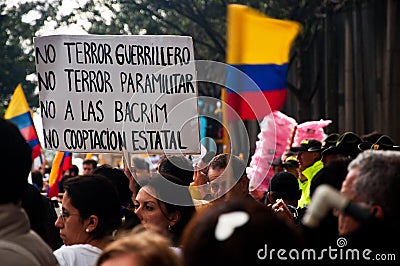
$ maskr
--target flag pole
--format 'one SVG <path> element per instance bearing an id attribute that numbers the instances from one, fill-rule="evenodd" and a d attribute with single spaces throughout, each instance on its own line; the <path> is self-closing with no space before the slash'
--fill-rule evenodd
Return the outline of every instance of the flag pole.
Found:
<path id="1" fill-rule="evenodd" d="M 228 131 L 228 127 L 226 111 L 226 106 L 227 102 L 226 95 L 226 88 L 221 88 L 221 93 L 222 109 L 222 113 L 223 131 L 223 139 L 222 137 L 223 151 L 225 153 L 229 153 L 230 149 L 230 145 Z"/>

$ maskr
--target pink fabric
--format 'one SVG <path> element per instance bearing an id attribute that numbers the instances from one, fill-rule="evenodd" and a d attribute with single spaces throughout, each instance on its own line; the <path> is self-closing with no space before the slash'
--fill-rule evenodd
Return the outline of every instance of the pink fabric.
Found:
<path id="1" fill-rule="evenodd" d="M 250 179 L 250 189 L 267 189 L 269 181 L 274 173 L 271 167 L 270 162 L 281 156 L 286 150 L 290 142 L 291 135 L 296 124 L 296 121 L 292 118 L 285 115 L 279 111 L 275 111 L 264 118 L 260 124 L 261 131 L 258 135 L 258 140 L 256 143 L 256 150 L 247 169 L 247 173 Z"/>
<path id="2" fill-rule="evenodd" d="M 297 126 L 296 134 L 292 146 L 299 146 L 302 140 L 311 138 L 316 139 L 322 142 L 326 137 L 326 135 L 324 132 L 324 128 L 333 122 L 330 120 L 320 120 L 318 121 L 311 121 L 302 123 Z"/>
<path id="3" fill-rule="evenodd" d="M 303 139 L 312 138 L 322 141 L 326 136 L 323 129 L 332 122 L 331 120 L 309 121 L 298 125 L 295 119 L 287 116 L 279 111 L 275 111 L 265 117 L 260 124 L 261 131 L 258 135 L 255 152 L 247 169 L 247 174 L 250 180 L 250 190 L 257 189 L 267 190 L 269 182 L 274 174 L 271 167 L 270 162 L 281 156 L 289 147 L 295 127 L 297 127 L 293 142 L 291 146 L 298 146 Z"/>

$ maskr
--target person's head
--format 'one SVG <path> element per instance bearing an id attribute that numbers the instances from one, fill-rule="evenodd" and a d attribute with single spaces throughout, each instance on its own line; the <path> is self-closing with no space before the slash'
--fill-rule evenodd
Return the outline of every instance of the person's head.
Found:
<path id="1" fill-rule="evenodd" d="M 322 143 L 319 141 L 315 139 L 306 139 L 301 141 L 300 146 L 294 147 L 291 148 L 291 151 L 297 152 L 297 158 L 299 163 L 299 167 L 300 171 L 302 171 L 309 167 L 319 160 L 321 159 L 321 147 Z"/>
<path id="2" fill-rule="evenodd" d="M 323 139 L 321 146 L 322 150 L 324 150 L 332 146 L 335 146 L 340 137 L 340 134 L 338 133 L 331 133 Z"/>
<path id="3" fill-rule="evenodd" d="M 395 144 L 392 138 L 387 135 L 382 135 L 375 143 L 365 142 L 363 142 L 358 145 L 358 149 L 361 151 L 368 150 L 368 149 L 375 150 L 393 150 L 398 151 L 400 150 L 400 146 L 399 146 Z"/>
<path id="4" fill-rule="evenodd" d="M 289 156 L 291 157 L 287 157 L 283 163 L 282 164 L 282 165 L 284 172 L 287 172 L 293 175 L 297 178 L 299 174 L 298 172 L 299 166 L 298 160 L 297 160 L 296 156 Z"/>
<path id="5" fill-rule="evenodd" d="M 126 165 L 124 165 L 124 172 L 129 181 L 129 188 L 132 192 L 132 201 L 135 199 L 138 192 L 140 188 L 140 186 L 138 182 L 139 180 L 147 178 L 150 174 L 150 166 L 148 162 L 143 158 L 137 156 L 133 156 L 130 160 L 131 160 L 131 164 L 130 166 Z"/>
<path id="6" fill-rule="evenodd" d="M 258 188 L 254 189 L 250 188 L 249 193 L 254 199 L 259 201 L 264 202 L 265 200 L 266 191 L 264 189 L 260 189 Z"/>
<path id="7" fill-rule="evenodd" d="M 286 151 L 281 155 L 281 159 L 282 163 L 286 161 L 287 158 L 291 157 L 296 156 L 296 153 L 292 151 L 288 150 L 290 151 Z"/>
<path id="8" fill-rule="evenodd" d="M 132 209 L 133 205 L 133 201 L 132 197 L 133 193 L 129 187 L 130 182 L 127 178 L 123 170 L 118 168 L 114 168 L 110 165 L 106 164 L 102 164 L 104 165 L 99 166 L 94 170 L 93 174 L 100 175 L 105 177 L 112 182 L 116 189 L 118 193 L 120 201 L 121 208 L 121 212 L 123 216 L 123 223 L 119 229 L 118 233 L 121 231 L 130 229 L 141 223 L 139 219 Z"/>
<path id="9" fill-rule="evenodd" d="M 349 171 L 341 187 L 341 193 L 350 200 L 356 203 L 361 204 L 370 209 L 371 212 L 389 228 L 396 228 L 400 222 L 400 202 L 397 197 L 400 193 L 400 153 L 395 151 L 379 151 L 369 150 L 361 153 L 349 164 Z M 344 235 L 355 231 L 360 227 L 360 223 L 349 216 L 343 214 L 339 214 L 339 234 Z"/>
<path id="10" fill-rule="evenodd" d="M 148 162 L 143 158 L 137 156 L 133 156 L 131 160 L 132 160 L 132 164 L 131 166 L 135 171 L 136 175 L 138 178 L 142 178 L 148 176 L 150 173 L 150 166 Z"/>
<path id="11" fill-rule="evenodd" d="M 76 176 L 80 175 L 79 174 L 79 169 L 77 165 L 73 164 L 71 168 L 69 170 L 69 174 L 71 177 Z"/>
<path id="12" fill-rule="evenodd" d="M 151 177 L 145 180 L 142 180 L 141 187 L 134 202 L 135 211 L 145 228 L 156 228 L 160 233 L 172 236 L 172 239 L 176 244 L 179 240 L 184 228 L 195 212 L 195 208 L 188 189 L 181 181 L 181 180 L 171 175 L 154 173 Z"/>
<path id="13" fill-rule="evenodd" d="M 352 132 L 345 132 L 340 136 L 335 145 L 328 148 L 322 151 L 322 162 L 326 165 L 332 160 L 344 157 L 348 157 L 354 159 L 360 152 L 359 146 L 362 142 L 362 139 L 356 134 Z"/>
<path id="14" fill-rule="evenodd" d="M 269 183 L 268 189 L 268 193 L 267 195 L 269 202 L 274 203 L 278 199 L 282 199 L 287 205 L 291 205 L 297 208 L 297 203 L 301 196 L 301 191 L 297 179 L 294 175 L 287 172 L 281 172 L 274 175 L 271 179 Z"/>
<path id="15" fill-rule="evenodd" d="M 191 162 L 187 157 L 180 155 L 173 155 L 169 156 L 162 156 L 159 161 L 158 171 L 160 174 L 164 174 L 164 173 L 168 174 L 173 175 L 182 180 L 185 185 L 189 186 L 192 181 L 193 183 L 194 168 Z"/>
<path id="16" fill-rule="evenodd" d="M 278 157 L 274 160 L 271 162 L 270 162 L 273 172 L 276 173 L 283 171 L 282 162 L 282 157 L 280 156 Z"/>
<path id="17" fill-rule="evenodd" d="M 324 170 L 319 176 L 320 180 L 323 184 L 327 184 L 338 190 L 340 190 L 343 182 L 348 172 L 348 167 L 349 163 L 353 160 L 349 157 L 342 157 L 331 160 L 324 166 Z M 321 183 L 313 185 L 310 186 L 310 195 L 312 199 L 314 193 L 316 189 Z"/>
<path id="18" fill-rule="evenodd" d="M 78 176 L 79 174 L 79 169 L 76 165 L 72 165 L 72 167 L 64 171 L 62 179 L 59 185 L 59 193 L 64 193 L 64 185 L 67 180 L 72 177 Z"/>
<path id="19" fill-rule="evenodd" d="M 90 243 L 91 241 L 107 239 L 120 226 L 122 221 L 121 216 L 121 207 L 117 192 L 113 184 L 103 176 L 95 175 L 84 175 L 70 178 L 64 185 L 65 192 L 62 201 L 62 213 L 56 221 L 55 226 L 60 229 L 60 235 L 65 245 L 81 244 Z"/>
<path id="20" fill-rule="evenodd" d="M 38 170 L 33 170 L 35 171 L 31 171 L 31 175 L 32 183 L 40 192 L 42 192 L 43 184 L 43 177 L 40 171 Z"/>
<path id="21" fill-rule="evenodd" d="M 0 163 L 2 170 L 3 181 L 0 187 L 0 204 L 11 203 L 16 203 L 20 201 L 23 192 L 28 183 L 28 178 L 32 165 L 32 152 L 31 148 L 21 134 L 18 128 L 11 122 L 0 117 L 0 149 L 3 155 Z"/>
<path id="22" fill-rule="evenodd" d="M 289 225 L 268 207 L 250 199 L 233 199 L 230 201 L 222 201 L 215 205 L 211 208 L 207 208 L 196 214 L 186 228 L 184 232 L 182 243 L 184 261 L 185 265 L 195 266 L 200 265 L 256 265 L 267 262 L 259 259 L 272 249 L 298 248 L 302 246 L 302 237 L 293 224 Z"/>
<path id="23" fill-rule="evenodd" d="M 43 187 L 42 189 L 44 192 L 48 190 L 49 186 L 49 180 L 50 174 L 46 173 L 45 173 L 43 177 Z"/>
<path id="24" fill-rule="evenodd" d="M 105 177 L 112 182 L 116 189 L 118 193 L 121 205 L 126 207 L 129 206 L 132 200 L 131 198 L 132 196 L 132 192 L 129 188 L 129 181 L 126 177 L 122 169 L 117 168 L 113 168 L 112 166 L 107 164 L 103 164 L 95 169 L 92 174 L 104 176 Z"/>
<path id="25" fill-rule="evenodd" d="M 333 133 L 329 135 L 322 141 L 321 150 L 322 148 L 321 154 L 322 156 L 321 161 L 323 162 L 324 166 L 326 166 L 328 162 L 339 157 L 337 153 L 336 155 L 336 149 L 335 147 L 337 142 L 340 137 L 340 134 L 338 133 Z"/>
<path id="26" fill-rule="evenodd" d="M 85 175 L 92 174 L 94 170 L 97 166 L 97 161 L 96 161 L 92 159 L 86 159 L 82 162 L 83 170 L 83 175 Z"/>
<path id="27" fill-rule="evenodd" d="M 69 172 L 70 171 L 66 170 L 63 175 L 61 181 L 58 186 L 59 192 L 59 193 L 63 193 L 65 192 L 64 189 L 64 185 L 67 181 L 67 180 L 71 178 L 72 177 L 68 174 Z"/>
<path id="28" fill-rule="evenodd" d="M 214 198 L 224 197 L 226 199 L 238 197 L 246 197 L 249 193 L 249 180 L 246 173 L 246 163 L 237 156 L 230 154 L 224 153 L 215 156 L 211 161 L 209 166 L 208 173 L 208 178 L 210 182 L 211 188 Z"/>
<path id="29" fill-rule="evenodd" d="M 335 151 L 336 149 L 336 147 L 331 147 L 322 152 L 322 156 L 321 160 L 325 168 L 331 161 L 337 160 L 342 158 L 346 158 L 344 155 L 339 153 Z"/>
<path id="30" fill-rule="evenodd" d="M 107 246 L 103 251 L 97 262 L 97 266 L 110 266 L 114 265 L 135 266 L 139 265 L 142 266 L 151 266 L 155 265 L 162 266 L 176 266 L 181 265 L 181 260 L 178 255 L 171 248 L 171 243 L 169 239 L 151 230 L 144 230 L 140 231 L 136 227 L 130 234 L 124 235 Z"/>
<path id="31" fill-rule="evenodd" d="M 375 143 L 380 137 L 384 135 L 384 134 L 377 131 L 372 131 L 372 132 L 361 135 L 360 138 L 361 138 L 363 142 Z"/>

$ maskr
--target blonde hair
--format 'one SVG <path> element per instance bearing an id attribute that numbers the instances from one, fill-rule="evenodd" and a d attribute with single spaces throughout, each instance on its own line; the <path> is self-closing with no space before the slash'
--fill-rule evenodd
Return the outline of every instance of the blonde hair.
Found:
<path id="1" fill-rule="evenodd" d="M 100 266 L 105 262 L 110 259 L 125 255 L 131 255 L 138 258 L 144 266 L 156 265 L 161 266 L 181 266 L 181 259 L 175 251 L 171 247 L 172 245 L 169 239 L 153 230 L 146 230 L 141 226 L 137 226 L 131 231 L 120 235 L 118 239 L 109 244 L 103 251 L 97 262 L 96 266 Z"/>

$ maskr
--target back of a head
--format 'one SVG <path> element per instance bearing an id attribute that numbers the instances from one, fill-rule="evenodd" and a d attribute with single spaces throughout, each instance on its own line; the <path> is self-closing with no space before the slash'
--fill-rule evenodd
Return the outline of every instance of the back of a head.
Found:
<path id="1" fill-rule="evenodd" d="M 164 156 L 160 159 L 158 168 L 158 172 L 162 174 L 166 173 L 174 176 L 182 180 L 183 183 L 187 186 L 189 186 L 191 182 L 193 182 L 194 169 L 192 164 L 190 160 L 184 156 L 180 155 L 173 155 L 171 156 Z"/>
<path id="2" fill-rule="evenodd" d="M 39 190 L 40 192 L 43 186 L 43 177 L 40 171 L 39 170 L 35 170 L 31 172 L 32 185 L 33 184 L 35 184 Z"/>
<path id="3" fill-rule="evenodd" d="M 93 236 L 96 238 L 102 238 L 109 235 L 121 225 L 121 206 L 117 191 L 111 181 L 109 181 L 106 177 L 98 175 L 83 175 L 68 179 L 64 186 L 66 192 L 70 198 L 72 206 L 76 207 L 83 218 L 87 218 L 91 215 L 96 215 L 99 219 L 99 225 L 93 232 Z"/>
<path id="4" fill-rule="evenodd" d="M 342 154 L 348 156 L 354 159 L 360 152 L 358 146 L 362 141 L 362 139 L 355 133 L 350 131 L 342 134 L 339 138 L 336 144 L 336 146 L 339 150 L 341 155 Z"/>
<path id="5" fill-rule="evenodd" d="M 368 133 L 360 136 L 362 140 L 362 141 L 371 143 L 375 143 L 382 135 L 383 137 L 383 133 L 377 132 L 378 131 L 375 131 Z"/>
<path id="6" fill-rule="evenodd" d="M 176 266 L 181 265 L 179 256 L 170 248 L 171 244 L 169 240 L 163 236 L 153 231 L 143 229 L 139 233 L 136 227 L 130 234 L 121 237 L 107 246 L 103 251 L 102 255 L 98 258 L 97 266 L 103 265 L 103 263 L 122 256 L 128 256 L 131 261 L 131 265 L 135 265 L 139 260 L 141 266 L 151 266 L 155 265 L 162 266 Z"/>
<path id="7" fill-rule="evenodd" d="M 320 174 L 320 182 L 318 182 L 314 185 L 327 184 L 335 188 L 335 189 L 340 190 L 343 182 L 345 179 L 348 172 L 348 166 L 352 159 L 349 157 L 339 157 L 329 161 Z M 312 196 L 315 191 L 315 187 L 312 182 L 310 188 L 310 195 Z"/>
<path id="8" fill-rule="evenodd" d="M 131 228 L 135 226 L 140 223 L 140 221 L 136 214 L 132 211 L 131 207 L 133 206 L 132 197 L 133 193 L 129 187 L 129 180 L 122 169 L 117 168 L 113 168 L 112 166 L 107 164 L 103 164 L 94 169 L 93 174 L 96 175 L 100 175 L 106 177 L 114 186 L 117 190 L 120 202 L 121 209 L 121 213 L 124 218 L 123 223 L 119 230 L 126 230 Z"/>
<path id="9" fill-rule="evenodd" d="M 290 200 L 298 200 L 299 193 L 300 187 L 299 189 L 299 184 L 297 178 L 292 174 L 288 172 L 281 172 L 274 174 L 269 183 L 268 190 L 275 201 L 277 199 Z"/>
<path id="10" fill-rule="evenodd" d="M 185 265 L 195 266 L 200 265 L 245 265 L 268 264 L 259 257 L 260 250 L 262 251 L 260 256 L 263 257 L 265 248 L 272 250 L 298 248 L 302 247 L 303 241 L 301 234 L 298 229 L 288 224 L 279 217 L 270 208 L 249 199 L 234 200 L 219 203 L 198 213 L 191 221 L 184 232 L 182 245 L 183 246 Z M 268 262 L 277 262 L 277 257 L 270 258 L 268 255 Z"/>
<path id="11" fill-rule="evenodd" d="M 293 156 L 296 156 L 296 153 L 289 150 L 290 151 L 286 151 L 282 154 L 282 158 L 285 157 L 285 158 Z"/>
<path id="12" fill-rule="evenodd" d="M 323 150 L 328 148 L 332 146 L 335 146 L 339 138 L 340 138 L 340 134 L 335 132 L 328 135 L 322 142 L 322 148 Z"/>
<path id="13" fill-rule="evenodd" d="M 358 176 L 354 183 L 353 188 L 356 195 L 356 200 L 367 203 L 368 204 L 381 206 L 384 212 L 384 219 L 395 227 L 398 227 L 398 223 L 400 222 L 400 203 L 397 196 L 400 194 L 400 152 L 396 151 L 376 150 L 368 150 L 359 154 L 349 165 L 349 169 L 358 168 Z"/>
<path id="14" fill-rule="evenodd" d="M 150 166 L 148 162 L 143 158 L 137 156 L 133 156 L 135 157 L 132 157 L 132 162 L 137 170 L 144 170 L 148 172 L 150 171 Z"/>
<path id="15" fill-rule="evenodd" d="M 93 172 L 93 174 L 100 175 L 105 177 L 112 182 L 117 190 L 121 202 L 121 206 L 127 206 L 131 203 L 132 192 L 129 188 L 129 181 L 122 169 L 114 168 L 109 165 L 105 164 L 96 168 Z"/>
<path id="16" fill-rule="evenodd" d="M 3 170 L 2 174 L 3 180 L 2 184 L 0 187 L 0 204 L 9 203 L 17 203 L 21 198 L 21 194 L 25 186 L 28 184 L 27 179 L 32 166 L 32 152 L 30 147 L 16 126 L 7 120 L 0 118 L 0 149 L 2 154 L 0 162 Z"/>
<path id="17" fill-rule="evenodd" d="M 70 175 L 73 176 L 78 176 L 79 174 L 79 169 L 77 165 L 73 164 L 71 168 L 70 169 Z"/>

